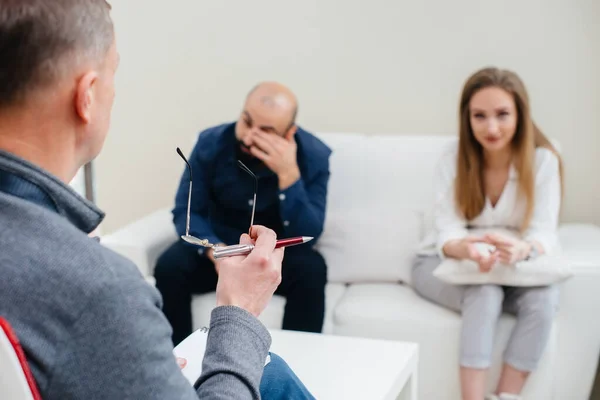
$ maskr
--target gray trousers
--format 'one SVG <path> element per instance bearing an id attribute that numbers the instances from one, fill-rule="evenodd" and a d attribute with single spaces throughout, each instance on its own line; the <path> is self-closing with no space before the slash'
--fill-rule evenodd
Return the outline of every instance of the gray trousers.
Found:
<path id="1" fill-rule="evenodd" d="M 515 315 L 517 321 L 504 353 L 504 361 L 517 370 L 530 372 L 536 368 L 548 341 L 553 319 L 558 306 L 559 289 L 556 285 L 541 287 L 507 287 L 495 285 L 454 285 L 446 283 L 432 274 L 441 261 L 437 256 L 419 257 L 415 259 L 412 271 L 413 286 L 419 295 L 433 302 L 462 313 L 462 324 L 460 350 L 460 365 L 468 368 L 485 369 L 490 367 L 493 348 L 495 327 L 502 311 Z"/>

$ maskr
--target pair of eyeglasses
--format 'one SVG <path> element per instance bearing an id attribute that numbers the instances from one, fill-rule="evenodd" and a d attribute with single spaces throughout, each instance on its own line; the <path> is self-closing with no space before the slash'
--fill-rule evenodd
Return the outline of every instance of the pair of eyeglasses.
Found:
<path id="1" fill-rule="evenodd" d="M 187 209 L 186 222 L 186 234 L 181 236 L 182 239 L 189 243 L 205 247 L 214 249 L 218 247 L 216 244 L 212 244 L 206 239 L 200 239 L 189 234 L 190 224 L 190 219 L 191 201 L 193 177 L 192 168 L 186 157 L 183 154 L 179 147 L 176 151 L 185 162 L 188 168 L 189 174 L 189 188 Z M 250 225 L 249 232 L 250 233 L 254 223 L 254 219 L 258 184 L 258 180 L 255 174 L 242 162 L 238 159 L 238 166 L 247 173 L 254 179 L 254 190 Z M 227 248 L 231 248 L 235 247 L 238 248 L 244 245 L 235 245 L 233 246 L 227 246 Z"/>
<path id="2" fill-rule="evenodd" d="M 238 255 L 246 255 L 250 253 L 255 246 L 251 244 L 242 244 L 226 246 L 220 246 L 210 243 L 208 239 L 200 239 L 189 234 L 190 226 L 190 219 L 191 201 L 193 177 L 192 172 L 192 168 L 190 164 L 179 148 L 177 148 L 177 152 L 187 165 L 189 172 L 189 187 L 186 222 L 186 230 L 185 235 L 180 236 L 183 240 L 191 244 L 213 249 L 213 256 L 216 259 Z M 257 191 L 258 185 L 258 180 L 255 174 L 244 164 L 238 160 L 238 166 L 247 173 L 254 179 L 254 191 L 251 217 L 249 233 L 250 235 L 254 222 L 254 218 L 256 206 Z M 275 248 L 279 248 L 303 244 L 311 241 L 313 237 L 300 236 L 302 237 L 297 237 L 282 239 L 276 241 Z"/>

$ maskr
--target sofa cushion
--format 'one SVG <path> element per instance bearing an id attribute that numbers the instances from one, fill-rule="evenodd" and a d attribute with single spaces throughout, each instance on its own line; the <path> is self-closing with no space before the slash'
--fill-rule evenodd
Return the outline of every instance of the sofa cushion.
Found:
<path id="1" fill-rule="evenodd" d="M 418 232 L 421 225 L 420 214 L 412 210 L 398 209 L 391 213 L 378 210 L 350 209 L 332 210 L 327 215 L 325 227 L 326 234 L 319 241 L 315 247 L 325 258 L 328 269 L 328 282 L 352 283 L 363 282 L 410 282 L 410 267 L 419 239 Z"/>
<path id="2" fill-rule="evenodd" d="M 389 324 L 404 330 L 416 328 L 423 325 L 451 330 L 460 328 L 460 315 L 453 311 L 441 307 L 422 298 L 411 288 L 405 285 L 395 284 L 354 284 L 349 286 L 334 312 L 334 322 L 339 325 L 363 324 L 367 326 L 371 325 L 374 330 L 382 329 Z"/>
<path id="3" fill-rule="evenodd" d="M 419 344 L 419 399 L 433 399 L 460 400 L 459 376 L 459 344 L 461 328 L 461 314 L 437 305 L 422 298 L 408 286 L 395 284 L 355 284 L 348 287 L 334 314 L 335 329 L 333 334 L 415 342 Z M 548 347 L 537 370 L 530 377 L 523 393 L 524 398 L 538 400 L 551 398 L 553 389 L 550 383 L 553 378 L 553 367 L 556 350 L 556 324 L 554 324 Z M 492 366 L 488 383 L 488 390 L 493 390 L 500 373 L 502 355 L 515 324 L 515 318 L 509 315 L 503 315 L 500 319 L 496 332 Z"/>
<path id="4" fill-rule="evenodd" d="M 409 209 L 418 210 L 428 209 L 432 203 L 433 183 L 433 174 L 437 160 L 449 143 L 457 139 L 453 136 L 381 135 L 321 133 L 316 135 L 333 149 L 330 161 L 331 177 L 328 188 L 328 209 L 353 209 L 362 208 L 367 214 L 376 209 L 389 211 Z"/>
<path id="5" fill-rule="evenodd" d="M 456 140 L 455 136 L 377 135 L 322 133 L 316 135 L 333 149 L 330 161 L 331 178 L 328 187 L 328 197 L 325 229 L 317 244 L 327 261 L 330 282 L 393 282 L 410 280 L 410 260 L 423 236 L 422 220 L 425 210 L 431 209 L 433 173 L 436 161 L 450 141 Z"/>
<path id="6" fill-rule="evenodd" d="M 193 296 L 192 304 L 193 328 L 195 330 L 209 325 L 211 312 L 216 304 L 216 296 L 215 291 L 201 295 L 197 295 Z M 275 295 L 265 310 L 259 317 L 260 321 L 269 329 L 281 329 L 286 299 L 280 295 Z M 326 289 L 326 304 L 325 319 L 323 329 L 324 334 L 333 332 L 333 312 L 346 290 L 346 286 L 341 284 L 327 284 Z"/>

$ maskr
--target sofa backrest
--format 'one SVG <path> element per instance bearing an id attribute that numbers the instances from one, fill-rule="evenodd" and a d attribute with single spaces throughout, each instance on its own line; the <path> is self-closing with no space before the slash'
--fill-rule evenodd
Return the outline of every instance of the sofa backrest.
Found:
<path id="1" fill-rule="evenodd" d="M 410 282 L 410 266 L 419 242 L 423 238 L 427 218 L 432 206 L 433 175 L 435 166 L 442 152 L 456 137 L 452 135 L 429 136 L 417 135 L 371 135 L 348 133 L 319 133 L 318 137 L 331 147 L 333 151 L 330 162 L 331 177 L 329 182 L 328 201 L 325 229 L 316 246 L 326 259 L 328 266 L 328 278 L 330 282 Z"/>

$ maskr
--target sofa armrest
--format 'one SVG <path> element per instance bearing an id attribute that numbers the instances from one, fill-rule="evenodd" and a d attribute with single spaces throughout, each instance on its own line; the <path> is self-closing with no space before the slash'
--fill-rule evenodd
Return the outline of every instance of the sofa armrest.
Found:
<path id="1" fill-rule="evenodd" d="M 585 273 L 600 274 L 600 227 L 592 224 L 565 224 L 560 227 L 559 232 L 559 238 L 564 255 L 569 259 L 575 272 L 578 273 Z"/>
<path id="2" fill-rule="evenodd" d="M 597 366 L 600 349 L 600 321 L 597 317 L 600 313 L 600 227 L 590 224 L 565 224 L 559 228 L 559 237 L 563 252 L 566 258 L 571 264 L 574 276 L 561 285 L 560 302 L 557 318 L 558 322 L 558 339 L 555 382 L 556 391 L 554 398 L 559 399 L 575 398 L 580 399 L 588 399 L 590 393 Z M 573 375 L 574 370 L 579 372 Z"/>
<path id="3" fill-rule="evenodd" d="M 172 244 L 177 240 L 177 235 L 172 221 L 172 217 L 169 209 L 160 209 L 108 235 L 101 237 L 101 244 L 127 258 L 136 264 L 144 277 L 151 277 L 158 257 Z"/>
<path id="4" fill-rule="evenodd" d="M 573 318 L 583 317 L 590 326 L 598 329 L 599 346 L 600 344 L 600 320 L 589 321 L 590 316 L 600 315 L 600 227 L 590 224 L 566 224 L 559 229 L 559 237 L 563 254 L 572 268 L 573 276 L 562 285 L 561 292 L 561 301 L 559 313 L 564 317 Z"/>

